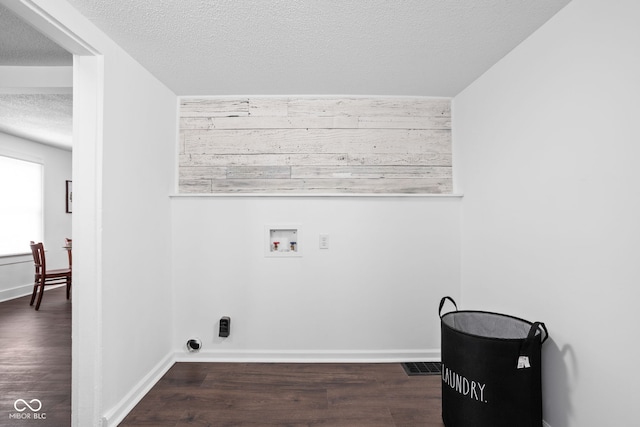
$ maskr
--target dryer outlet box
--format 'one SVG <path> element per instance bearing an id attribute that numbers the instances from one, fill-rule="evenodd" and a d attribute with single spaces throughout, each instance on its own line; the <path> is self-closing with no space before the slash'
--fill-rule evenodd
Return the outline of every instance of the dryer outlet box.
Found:
<path id="1" fill-rule="evenodd" d="M 220 319 L 219 324 L 219 337 L 228 337 L 230 334 L 230 317 L 225 316 Z"/>

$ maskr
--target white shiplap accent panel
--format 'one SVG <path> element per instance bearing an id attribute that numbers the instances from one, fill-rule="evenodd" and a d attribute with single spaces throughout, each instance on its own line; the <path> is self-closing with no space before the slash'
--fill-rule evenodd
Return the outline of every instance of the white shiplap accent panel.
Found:
<path id="1" fill-rule="evenodd" d="M 308 153 L 385 153 L 389 154 L 402 153 L 450 152 L 450 130 L 368 129 L 255 129 L 227 130 L 185 131 L 185 152 L 193 154 L 258 154 L 287 153 L 291 154 Z"/>
<path id="2" fill-rule="evenodd" d="M 253 155 L 205 155 L 187 154 L 179 156 L 181 168 L 192 166 L 215 166 L 235 165 L 258 166 L 281 165 L 375 165 L 400 166 L 425 165 L 451 167 L 451 153 L 432 153 L 396 154 L 392 155 L 371 153 L 357 154 L 323 154 L 319 153 L 303 154 L 275 154 Z"/>
<path id="3" fill-rule="evenodd" d="M 179 193 L 450 193 L 452 189 L 451 156 L 451 112 L 449 99 L 419 98 L 248 98 L 233 99 L 190 98 L 181 100 L 179 152 Z"/>
<path id="4" fill-rule="evenodd" d="M 450 99 L 434 98 L 319 98 L 317 99 L 291 99 L 288 103 L 288 115 L 295 116 L 330 117 L 336 116 L 363 117 L 371 116 L 386 117 L 427 116 L 451 116 Z"/>
<path id="5" fill-rule="evenodd" d="M 451 120 L 449 116 L 419 116 L 397 117 L 351 117 L 347 116 L 329 117 L 312 117 L 300 116 L 296 117 L 278 116 L 245 116 L 241 117 L 181 117 L 181 129 L 193 129 L 293 129 L 388 129 L 442 129 L 447 130 L 451 129 Z"/>
<path id="6" fill-rule="evenodd" d="M 442 189 L 449 190 L 446 192 L 451 192 L 450 188 L 445 185 L 446 180 L 434 178 L 412 179 L 398 179 L 376 180 L 341 178 L 333 179 L 238 179 L 212 180 L 212 186 L 217 187 L 215 192 L 232 193 L 244 192 L 255 193 L 281 193 L 286 194 L 309 193 L 318 193 L 322 194 L 335 193 L 407 193 L 411 194 L 422 193 L 438 193 Z M 203 188 L 206 188 L 206 183 L 202 182 Z M 379 183 L 378 187 L 374 183 Z"/>
<path id="7" fill-rule="evenodd" d="M 388 166 L 355 166 L 346 171 L 345 168 L 334 166 L 293 166 L 291 169 L 291 178 L 298 179 L 305 179 L 318 178 L 322 179 L 339 178 L 356 178 L 360 179 L 369 178 L 377 178 L 379 179 L 388 178 L 419 179 L 428 178 L 451 179 L 451 167 L 443 167 L 411 166 L 404 167 Z"/>
<path id="8" fill-rule="evenodd" d="M 180 117 L 224 117 L 249 116 L 249 106 L 248 99 L 223 99 L 201 98 L 191 98 L 189 99 L 182 99 L 180 107 Z"/>

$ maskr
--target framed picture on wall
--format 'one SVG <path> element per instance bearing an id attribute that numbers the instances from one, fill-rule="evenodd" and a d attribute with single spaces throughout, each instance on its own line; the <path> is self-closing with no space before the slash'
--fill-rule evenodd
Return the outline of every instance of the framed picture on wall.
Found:
<path id="1" fill-rule="evenodd" d="M 66 184 L 66 213 L 72 213 L 72 193 L 73 195 L 72 188 L 72 181 L 67 179 Z"/>

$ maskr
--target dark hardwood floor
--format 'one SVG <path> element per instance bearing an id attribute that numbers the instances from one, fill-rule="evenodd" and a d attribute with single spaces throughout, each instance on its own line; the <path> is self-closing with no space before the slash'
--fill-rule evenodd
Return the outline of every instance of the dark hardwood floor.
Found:
<path id="1" fill-rule="evenodd" d="M 0 303 L 0 426 L 14 427 L 19 426 L 29 426 L 54 427 L 69 426 L 71 421 L 71 302 L 67 300 L 65 287 L 46 290 L 39 312 L 29 305 L 30 296 Z M 38 412 L 31 411 L 20 399 L 28 403 L 36 410 L 39 402 L 31 400 L 37 399 L 42 403 Z"/>
<path id="2" fill-rule="evenodd" d="M 222 427 L 226 426 L 357 427 L 442 427 L 441 414 L 441 382 L 439 376 L 407 376 L 400 364 L 298 364 L 228 363 L 176 363 L 119 426 L 154 426 L 163 427 L 203 426 Z"/>
<path id="3" fill-rule="evenodd" d="M 119 425 L 167 427 L 203 426 L 222 427 L 226 426 L 359 427 L 442 427 L 440 376 L 407 376 L 400 364 L 306 364 L 176 363 Z M 15 426 L 64 427 L 71 424 L 71 302 L 66 300 L 64 287 L 47 291 L 38 312 L 28 305 L 30 296 L 0 303 L 0 426 Z M 29 402 L 37 398 L 43 405 L 38 412 L 30 411 L 19 398 Z"/>

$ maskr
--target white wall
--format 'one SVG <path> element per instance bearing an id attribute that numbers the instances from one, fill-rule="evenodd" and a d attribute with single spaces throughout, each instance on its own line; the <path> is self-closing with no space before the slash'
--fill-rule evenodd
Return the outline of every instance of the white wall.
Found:
<path id="1" fill-rule="evenodd" d="M 72 174 L 72 155 L 70 151 L 52 147 L 29 140 L 0 132 L 0 154 L 40 163 L 44 166 L 43 186 L 44 196 L 44 236 L 43 241 L 47 250 L 47 268 L 62 268 L 68 265 L 67 253 L 62 248 L 65 237 L 71 237 L 71 219 L 72 215 L 65 212 L 65 180 L 71 180 Z M 25 255 L 6 257 L 0 258 L 0 301 L 31 294 L 33 287 L 33 260 L 27 240 L 24 249 Z"/>
<path id="2" fill-rule="evenodd" d="M 114 425 L 125 415 L 130 405 L 169 363 L 172 357 L 171 248 L 170 194 L 174 186 L 174 169 L 177 134 L 177 100 L 175 95 L 65 1 L 34 0 L 35 13 L 17 4 L 10 5 L 26 15 L 37 17 L 31 22 L 43 22 L 55 40 L 76 53 L 94 52 L 95 56 L 74 57 L 74 212 L 73 216 L 74 246 L 73 376 L 73 424 L 81 426 Z M 30 9 L 31 0 L 23 3 Z"/>
<path id="3" fill-rule="evenodd" d="M 102 166 L 102 200 L 103 284 L 102 288 L 103 334 L 104 410 L 120 405 L 120 401 L 137 392 L 147 373 L 166 362 L 170 356 L 172 323 L 171 302 L 171 214 L 169 196 L 174 187 L 174 174 L 177 133 L 177 98 L 138 64 L 119 50 L 105 54 L 104 135 Z"/>
<path id="4" fill-rule="evenodd" d="M 436 307 L 444 294 L 459 295 L 459 197 L 189 197 L 173 197 L 174 344 L 180 360 L 266 360 L 281 361 L 364 360 L 368 361 L 419 360 L 428 357 L 439 357 L 439 324 Z M 297 258 L 265 258 L 265 225 L 301 225 L 298 245 L 304 256 Z M 218 322 L 221 316 L 231 316 L 231 336 L 224 339 L 218 337 Z M 185 343 L 192 336 L 203 340 L 203 351 L 197 354 L 186 354 Z M 329 234 L 330 249 L 319 249 L 319 234 Z"/>
<path id="5" fill-rule="evenodd" d="M 454 152 L 458 186 L 465 194 L 462 211 L 462 307 L 495 310 L 546 322 L 552 338 L 543 348 L 544 419 L 553 427 L 621 426 L 634 424 L 637 390 L 633 364 L 640 359 L 640 347 L 637 341 L 638 305 L 640 219 L 640 170 L 636 161 L 640 158 L 640 132 L 637 123 L 640 112 L 640 25 L 640 3 L 634 0 L 607 2 L 595 0 L 574 0 L 549 22 L 454 99 Z"/>

